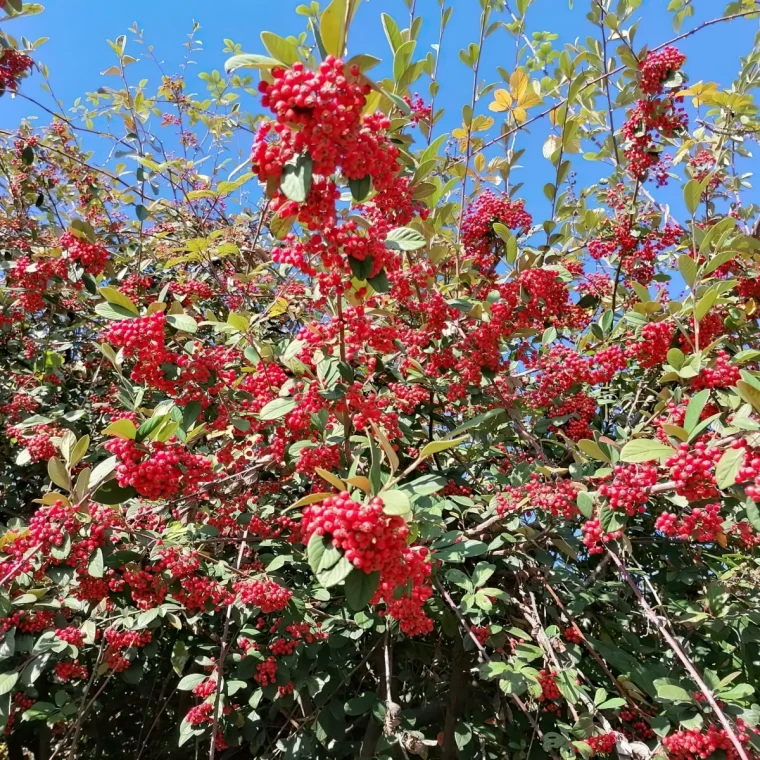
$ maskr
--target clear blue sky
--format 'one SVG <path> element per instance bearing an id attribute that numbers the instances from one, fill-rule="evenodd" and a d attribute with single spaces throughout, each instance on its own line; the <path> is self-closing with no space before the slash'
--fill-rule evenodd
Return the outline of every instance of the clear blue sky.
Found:
<path id="1" fill-rule="evenodd" d="M 246 52 L 263 52 L 258 33 L 265 29 L 284 35 L 302 30 L 304 18 L 296 15 L 297 0 L 228 0 L 219 3 L 206 0 L 132 0 L 123 3 L 110 0 L 51 0 L 43 15 L 6 23 L 7 32 L 32 39 L 50 37 L 35 56 L 49 66 L 56 96 L 68 107 L 86 92 L 117 80 L 99 75 L 116 61 L 106 41 L 128 33 L 128 28 L 136 21 L 168 72 L 176 72 L 186 52 L 183 46 L 194 19 L 200 23 L 204 49 L 187 75 L 188 89 L 201 93 L 206 85 L 196 77 L 200 71 L 216 69 L 222 72 L 226 56 L 222 51 L 224 37 L 240 43 Z M 740 20 L 710 28 L 678 45 L 689 57 L 685 68 L 692 82 L 703 79 L 729 84 L 739 69 L 739 56 L 750 50 L 759 22 Z M 460 123 L 460 105 L 470 98 L 471 72 L 458 60 L 458 51 L 477 37 L 479 8 L 478 0 L 446 0 L 455 9 L 443 43 L 440 75 L 443 91 L 435 103 L 448 109 L 438 132 L 449 131 Z M 351 31 L 348 53 L 367 52 L 380 57 L 388 67 L 391 59 L 379 18 L 382 11 L 393 15 L 403 27 L 409 14 L 401 0 L 363 0 Z M 555 45 L 598 33 L 585 19 L 590 0 L 574 0 L 575 10 L 568 10 L 568 0 L 535 0 L 528 13 L 529 31 L 549 31 L 561 34 Z M 549 123 L 537 122 L 518 144 L 528 149 L 522 160 L 524 186 L 521 192 L 535 218 L 543 218 L 549 208 L 541 188 L 552 176 L 551 166 L 541 155 L 541 146 L 548 133 Z M 642 18 L 636 44 L 658 45 L 674 35 L 666 0 L 644 0 L 638 15 Z M 481 78 L 497 82 L 496 65 L 510 70 L 514 62 L 514 44 L 506 31 L 499 31 L 487 40 Z M 417 55 L 426 52 L 437 37 L 438 7 L 436 0 L 417 0 L 417 13 L 426 19 Z M 0 128 L 15 129 L 20 118 L 35 113 L 35 108 L 23 100 L 6 97 L 0 98 Z M 702 21 L 720 15 L 725 2 L 714 0 L 694 0 L 696 15 L 685 22 L 684 31 Z M 581 181 L 605 175 L 605 168 L 574 158 L 581 165 Z M 38 76 L 24 84 L 24 91 L 50 105 L 50 96 L 40 90 Z M 158 73 L 141 63 L 130 68 L 134 81 L 144 75 L 157 85 Z M 129 42 L 128 53 L 143 58 L 143 50 Z M 257 111 L 257 104 L 244 94 L 243 106 Z M 243 155 L 248 154 L 247 135 L 243 135 L 239 148 Z M 479 104 L 478 112 L 487 113 L 489 97 Z M 428 96 L 424 80 L 419 83 L 422 94 Z M 40 123 L 50 120 L 43 114 Z"/>

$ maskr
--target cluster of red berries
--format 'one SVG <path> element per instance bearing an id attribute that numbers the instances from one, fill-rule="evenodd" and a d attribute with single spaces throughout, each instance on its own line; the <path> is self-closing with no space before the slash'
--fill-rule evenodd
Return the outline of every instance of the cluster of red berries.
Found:
<path id="1" fill-rule="evenodd" d="M 486 643 L 490 635 L 490 631 L 488 626 L 471 626 L 470 629 L 471 632 L 479 642 L 481 646 L 485 646 Z"/>
<path id="2" fill-rule="evenodd" d="M 736 760 L 739 755 L 725 729 L 716 726 L 711 724 L 706 730 L 693 729 L 689 730 L 683 729 L 670 734 L 661 741 L 667 752 L 669 760 L 704 760 L 717 752 L 722 752 L 728 760 Z M 749 731 L 745 723 L 739 717 L 736 721 L 736 731 L 737 737 L 742 745 L 748 745 L 750 738 Z"/>
<path id="3" fill-rule="evenodd" d="M 617 510 L 622 508 L 629 516 L 645 512 L 645 505 L 648 500 L 648 489 L 657 483 L 658 477 L 657 467 L 650 464 L 640 465 L 617 465 L 614 469 L 614 476 L 611 482 L 602 484 L 599 489 L 600 495 L 607 497 L 611 508 Z"/>
<path id="4" fill-rule="evenodd" d="M 270 657 L 258 665 L 254 678 L 261 686 L 266 686 L 275 682 L 277 673 L 277 664 L 274 657 Z"/>
<path id="5" fill-rule="evenodd" d="M 713 367 L 703 367 L 699 375 L 692 380 L 691 385 L 694 390 L 700 390 L 706 388 L 727 388 L 735 385 L 741 378 L 740 369 L 731 363 L 731 357 L 725 350 L 718 351 Z"/>
<path id="6" fill-rule="evenodd" d="M 678 98 L 666 93 L 666 89 L 679 89 L 680 82 L 672 86 L 668 85 L 668 76 L 679 71 L 686 58 L 674 47 L 667 47 L 660 51 L 650 52 L 640 66 L 640 89 L 646 98 L 639 100 L 621 129 L 627 144 L 625 154 L 628 160 L 630 172 L 637 178 L 643 177 L 649 169 L 657 165 L 660 160 L 660 153 L 652 135 L 653 131 L 665 137 L 674 137 L 687 127 L 687 117 L 683 109 L 676 108 L 675 102 Z"/>
<path id="7" fill-rule="evenodd" d="M 670 469 L 670 477 L 676 484 L 676 493 L 692 501 L 698 501 L 713 497 L 717 494 L 714 475 L 715 468 L 723 453 L 722 449 L 715 446 L 709 447 L 709 441 L 699 440 L 692 446 L 687 442 L 680 443 L 677 453 L 665 460 L 665 466 Z"/>
<path id="8" fill-rule="evenodd" d="M 108 252 L 103 246 L 78 237 L 70 232 L 65 232 L 61 238 L 61 245 L 66 249 L 68 258 L 83 267 L 85 271 L 93 275 L 100 274 L 104 269 L 108 260 Z"/>
<path id="9" fill-rule="evenodd" d="M 582 542 L 587 548 L 589 554 L 591 555 L 603 553 L 605 544 L 618 539 L 622 536 L 622 530 L 618 530 L 609 532 L 605 532 L 598 517 L 585 521 L 581 527 L 582 535 Z"/>
<path id="10" fill-rule="evenodd" d="M 12 48 L 0 48 L 0 90 L 7 90 L 15 92 L 17 90 L 19 81 L 32 67 L 33 63 L 31 57 L 19 51 Z"/>
<path id="11" fill-rule="evenodd" d="M 233 587 L 238 596 L 239 600 L 243 605 L 258 607 L 264 614 L 282 610 L 287 606 L 292 596 L 292 592 L 269 579 L 263 579 L 245 580 L 235 583 Z"/>
<path id="12" fill-rule="evenodd" d="M 467 255 L 475 257 L 475 264 L 483 271 L 489 273 L 494 270 L 500 259 L 503 243 L 493 228 L 494 223 L 500 223 L 512 230 L 521 230 L 531 227 L 533 217 L 524 209 L 524 201 L 513 201 L 505 195 L 499 196 L 488 190 L 479 195 L 475 202 L 468 206 L 462 225 L 462 239 Z"/>
<path id="13" fill-rule="evenodd" d="M 150 500 L 156 500 L 170 498 L 189 488 L 210 480 L 212 476 L 212 464 L 205 456 L 188 452 L 183 446 L 175 442 L 154 442 L 139 444 L 132 440 L 114 438 L 105 444 L 106 449 L 117 456 L 119 460 L 115 471 L 120 487 L 133 486 L 140 495 Z"/>
<path id="14" fill-rule="evenodd" d="M 66 683 L 72 680 L 85 680 L 88 676 L 87 668 L 75 660 L 73 663 L 65 662 L 61 662 L 57 663 L 54 669 L 54 674 L 62 683 Z"/>
<path id="15" fill-rule="evenodd" d="M 745 484 L 745 492 L 747 496 L 757 502 L 760 502 L 760 453 L 755 449 L 748 447 L 746 442 L 742 440 L 734 443 L 731 448 L 747 448 L 745 456 L 736 476 L 736 482 L 740 484 Z"/>
<path id="16" fill-rule="evenodd" d="M 585 740 L 589 745 L 594 753 L 595 754 L 612 754 L 616 748 L 616 737 L 614 732 L 610 732 L 597 736 L 591 737 Z"/>
<path id="17" fill-rule="evenodd" d="M 580 644 L 583 640 L 581 632 L 577 626 L 578 625 L 572 625 L 563 630 L 563 636 L 565 640 L 571 643 Z"/>
<path id="18" fill-rule="evenodd" d="M 57 638 L 73 645 L 79 649 L 81 649 L 84 643 L 84 633 L 78 628 L 72 626 L 64 629 L 57 629 L 56 634 Z"/>
<path id="19" fill-rule="evenodd" d="M 641 329 L 641 340 L 629 343 L 626 348 L 628 354 L 636 358 L 641 368 L 646 369 L 658 366 L 666 361 L 674 334 L 674 327 L 669 323 L 665 321 L 648 323 Z"/>
<path id="20" fill-rule="evenodd" d="M 15 260 L 13 267 L 8 272 L 9 285 L 20 292 L 15 303 L 24 311 L 28 313 L 37 313 L 45 308 L 44 296 L 47 295 L 49 282 L 54 279 L 64 280 L 66 276 L 65 261 L 61 258 L 42 258 L 33 260 L 25 256 L 21 256 Z"/>
<path id="21" fill-rule="evenodd" d="M 430 123 L 433 115 L 432 110 L 432 106 L 425 103 L 421 96 L 416 92 L 413 97 L 409 96 L 404 96 L 404 100 L 409 107 L 411 111 L 409 118 L 411 124 L 416 125 L 422 122 Z"/>
<path id="22" fill-rule="evenodd" d="M 133 319 L 126 319 L 116 322 L 105 331 L 103 336 L 104 340 L 117 348 L 123 348 L 126 356 L 134 356 L 141 360 L 155 363 L 157 355 L 162 356 L 165 352 L 165 329 L 166 317 L 163 312 L 156 312 L 150 315 Z"/>
<path id="23" fill-rule="evenodd" d="M 330 536 L 335 547 L 343 550 L 346 559 L 367 574 L 377 570 L 385 571 L 396 562 L 406 543 L 408 528 L 402 517 L 385 515 L 383 500 L 376 496 L 366 505 L 362 505 L 353 500 L 348 492 L 342 492 L 318 504 L 307 506 L 303 512 L 303 535 L 307 541 L 313 533 Z"/>
<path id="24" fill-rule="evenodd" d="M 694 508 L 680 519 L 674 513 L 664 512 L 659 515 L 655 524 L 655 529 L 670 537 L 676 537 L 682 540 L 693 540 L 700 543 L 709 543 L 715 541 L 718 536 L 723 533 L 723 520 L 720 514 L 721 505 L 717 502 L 701 508 Z"/>
<path id="25" fill-rule="evenodd" d="M 557 671 L 552 671 L 540 670 L 538 676 L 539 685 L 541 686 L 542 692 L 538 698 L 540 702 L 546 702 L 561 699 L 562 695 L 556 683 Z"/>
<path id="26" fill-rule="evenodd" d="M 104 659 L 105 664 L 116 673 L 125 671 L 131 664 L 131 659 L 123 654 L 124 650 L 144 647 L 152 641 L 152 634 L 150 630 L 136 631 L 120 631 L 112 627 L 105 629 L 104 636 L 108 646 Z"/>

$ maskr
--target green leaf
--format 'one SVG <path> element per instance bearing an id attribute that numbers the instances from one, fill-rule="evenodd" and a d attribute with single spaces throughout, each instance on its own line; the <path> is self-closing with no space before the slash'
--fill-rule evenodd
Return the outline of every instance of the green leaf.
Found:
<path id="1" fill-rule="evenodd" d="M 344 53 L 346 40 L 346 19 L 348 12 L 348 0 L 333 0 L 321 15 L 319 29 L 322 43 L 327 53 L 341 59 Z"/>
<path id="2" fill-rule="evenodd" d="M 406 492 L 401 490 L 390 490 L 385 492 L 381 495 L 384 505 L 383 512 L 388 515 L 406 515 L 411 509 L 411 502 Z"/>
<path id="3" fill-rule="evenodd" d="M 104 570 L 104 559 L 102 551 L 99 547 L 91 557 L 88 566 L 88 572 L 91 577 L 96 578 L 103 578 Z"/>
<path id="4" fill-rule="evenodd" d="M 267 70 L 279 66 L 280 62 L 276 59 L 261 55 L 255 54 L 243 54 L 230 57 L 225 63 L 225 70 L 228 74 L 240 68 L 253 68 Z"/>
<path id="5" fill-rule="evenodd" d="M 110 480 L 105 483 L 96 490 L 92 497 L 95 502 L 108 505 L 121 504 L 138 495 L 136 490 L 133 486 L 119 487 L 117 480 Z"/>
<path id="6" fill-rule="evenodd" d="M 311 536 L 307 546 L 307 561 L 315 576 L 322 565 L 326 553 L 330 549 L 334 548 L 329 537 L 323 535 L 321 536 L 315 532 Z M 337 557 L 333 563 L 337 562 Z M 341 556 L 338 552 L 338 558 Z"/>
<path id="7" fill-rule="evenodd" d="M 263 44 L 268 53 L 274 58 L 288 66 L 290 66 L 300 59 L 297 46 L 295 43 L 269 31 L 263 31 L 260 36 Z"/>
<path id="8" fill-rule="evenodd" d="M 6 673 L 0 675 L 0 695 L 4 695 L 11 692 L 19 678 L 19 672 L 15 671 L 14 672 Z"/>
<path id="9" fill-rule="evenodd" d="M 138 443 L 144 441 L 166 421 L 169 415 L 161 414 L 150 418 L 141 424 L 136 433 L 135 439 Z"/>
<path id="10" fill-rule="evenodd" d="M 362 74 L 381 63 L 381 59 L 368 54 L 359 54 L 351 57 L 345 64 L 345 70 L 350 71 L 351 67 L 355 65 L 359 67 Z"/>
<path id="11" fill-rule="evenodd" d="M 689 703 L 693 702 L 691 695 L 683 688 L 677 685 L 668 683 L 663 683 L 660 681 L 655 681 L 655 685 L 657 689 L 657 696 L 662 699 L 667 701 L 680 703 L 684 702 Z"/>
<path id="12" fill-rule="evenodd" d="M 312 186 L 312 176 L 313 162 L 308 153 L 304 152 L 289 161 L 284 165 L 280 182 L 280 188 L 287 198 L 298 203 L 303 203 L 306 199 Z"/>
<path id="13" fill-rule="evenodd" d="M 493 419 L 505 413 L 504 408 L 496 408 L 490 410 L 487 412 L 476 416 L 454 429 L 449 435 L 453 438 L 461 435 L 461 433 L 473 428 L 478 428 Z"/>
<path id="14" fill-rule="evenodd" d="M 353 200 L 359 203 L 365 200 L 369 194 L 371 189 L 371 176 L 368 174 L 360 179 L 351 179 L 348 184 L 352 195 Z"/>
<path id="15" fill-rule="evenodd" d="M 263 421 L 270 421 L 278 419 L 286 415 L 296 407 L 296 401 L 291 397 L 279 397 L 267 403 L 261 410 L 259 414 L 259 419 Z"/>
<path id="16" fill-rule="evenodd" d="M 191 333 L 196 333 L 198 329 L 197 321 L 187 314 L 168 314 L 165 321 L 172 327 L 180 331 Z"/>
<path id="17" fill-rule="evenodd" d="M 341 556 L 338 562 L 328 569 L 323 569 L 317 572 L 317 579 L 324 588 L 329 588 L 338 584 L 345 580 L 351 572 L 355 569 L 352 563 L 343 556 Z"/>
<path id="18" fill-rule="evenodd" d="M 468 558 L 482 555 L 488 551 L 488 545 L 483 542 L 467 539 L 465 539 L 460 542 L 451 544 L 436 551 L 433 556 L 437 560 L 445 562 L 462 562 Z"/>
<path id="19" fill-rule="evenodd" d="M 637 439 L 628 442 L 623 448 L 621 452 L 621 461 L 632 463 L 645 462 L 655 460 L 662 460 L 671 456 L 677 452 L 672 447 L 655 440 L 650 440 Z"/>
<path id="20" fill-rule="evenodd" d="M 696 304 L 694 311 L 694 317 L 697 322 L 700 322 L 710 311 L 717 300 L 719 295 L 718 290 L 711 287 L 699 300 Z"/>
<path id="21" fill-rule="evenodd" d="M 587 491 L 579 491 L 577 498 L 577 505 L 580 512 L 585 518 L 590 519 L 593 517 L 594 509 L 594 499 Z"/>
<path id="22" fill-rule="evenodd" d="M 426 241 L 422 234 L 415 230 L 408 227 L 400 227 L 392 230 L 388 233 L 385 242 L 385 246 L 393 250 L 408 251 L 413 251 L 422 248 L 426 245 Z"/>
<path id="23" fill-rule="evenodd" d="M 361 260 L 349 255 L 348 260 L 352 273 L 357 280 L 366 281 L 372 272 L 374 267 L 374 260 L 372 256 L 367 256 Z"/>
<path id="24" fill-rule="evenodd" d="M 368 278 L 367 281 L 377 293 L 384 293 L 390 291 L 390 283 L 387 277 L 385 270 L 381 269 L 377 275 Z"/>
<path id="25" fill-rule="evenodd" d="M 594 459 L 610 463 L 610 459 L 596 442 L 590 439 L 580 439 L 578 443 L 579 448 L 588 456 Z"/>
<path id="26" fill-rule="evenodd" d="M 50 479 L 54 484 L 69 491 L 71 485 L 68 472 L 63 462 L 55 456 L 49 459 L 47 468 Z"/>
<path id="27" fill-rule="evenodd" d="M 103 431 L 103 435 L 109 436 L 113 436 L 127 440 L 135 440 L 137 431 L 133 422 L 126 418 L 122 418 L 110 423 Z"/>
<path id="28" fill-rule="evenodd" d="M 684 279 L 691 289 L 693 287 L 697 278 L 698 267 L 693 257 L 687 254 L 683 254 L 678 257 L 678 268 Z"/>
<path id="29" fill-rule="evenodd" d="M 180 691 L 190 691 L 200 684 L 205 682 L 209 676 L 205 673 L 193 673 L 185 676 L 178 682 L 177 689 Z"/>
<path id="30" fill-rule="evenodd" d="M 760 412 L 760 392 L 753 386 L 743 380 L 739 380 L 736 384 L 737 389 L 739 394 L 743 400 L 751 405 L 756 411 Z"/>
<path id="31" fill-rule="evenodd" d="M 467 436 L 461 436 L 457 438 L 434 441 L 430 442 L 423 447 L 419 454 L 419 459 L 424 459 L 433 455 L 458 446 L 470 438 Z"/>
<path id="32" fill-rule="evenodd" d="M 730 448 L 724 452 L 715 469 L 715 478 L 718 488 L 723 489 L 728 488 L 736 483 L 736 476 L 743 463 L 745 455 L 745 449 L 741 448 L 736 449 Z"/>
<path id="33" fill-rule="evenodd" d="M 703 191 L 701 184 L 695 180 L 691 180 L 683 187 L 683 196 L 686 207 L 692 217 L 693 217 L 699 205 Z"/>
<path id="34" fill-rule="evenodd" d="M 702 412 L 710 396 L 710 389 L 704 389 L 695 395 L 689 402 L 686 413 L 683 428 L 690 434 L 699 421 Z"/>
<path id="35" fill-rule="evenodd" d="M 755 501 L 749 498 L 744 505 L 747 518 L 749 522 L 756 531 L 760 531 L 760 509 Z"/>
<path id="36" fill-rule="evenodd" d="M 375 571 L 371 573 L 366 573 L 356 568 L 346 577 L 345 586 L 345 593 L 347 603 L 350 609 L 356 612 L 362 609 L 367 605 L 374 595 L 379 585 L 380 575 L 379 571 Z"/>
<path id="37" fill-rule="evenodd" d="M 135 214 L 137 219 L 141 222 L 145 221 L 149 216 L 147 208 L 142 204 L 137 204 L 135 207 Z"/>
<path id="38" fill-rule="evenodd" d="M 94 310 L 97 314 L 107 319 L 118 321 L 134 317 L 137 315 L 124 307 L 106 302 L 97 304 Z"/>
<path id="39" fill-rule="evenodd" d="M 138 310 L 135 304 L 125 295 L 115 288 L 111 287 L 102 287 L 97 290 L 103 298 L 110 304 L 121 307 L 127 311 L 132 315 L 138 315 Z"/>

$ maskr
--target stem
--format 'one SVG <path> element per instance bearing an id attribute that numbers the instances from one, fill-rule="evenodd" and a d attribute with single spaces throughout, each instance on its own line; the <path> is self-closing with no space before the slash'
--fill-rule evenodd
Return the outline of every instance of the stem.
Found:
<path id="1" fill-rule="evenodd" d="M 679 659 L 704 696 L 725 730 L 741 760 L 749 760 L 749 757 L 725 714 L 716 701 L 711 691 L 705 682 L 696 667 L 688 657 L 675 639 L 670 633 L 660 617 L 652 609 L 644 597 L 625 566 L 617 555 L 611 549 L 607 548 L 607 552 L 617 567 L 621 575 L 631 588 L 646 616 L 657 628 L 663 638 Z"/>

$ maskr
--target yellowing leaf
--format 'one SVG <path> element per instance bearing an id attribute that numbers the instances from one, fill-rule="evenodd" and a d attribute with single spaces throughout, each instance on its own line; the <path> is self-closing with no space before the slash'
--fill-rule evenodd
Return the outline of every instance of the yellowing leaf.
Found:
<path id="1" fill-rule="evenodd" d="M 425 445 L 420 452 L 419 457 L 420 459 L 424 459 L 437 453 L 456 447 L 465 441 L 470 437 L 466 435 L 453 439 L 434 441 Z"/>
<path id="2" fill-rule="evenodd" d="M 528 74 L 519 70 L 517 70 L 510 75 L 510 90 L 513 98 L 518 100 L 526 93 L 529 82 L 529 78 Z"/>
<path id="3" fill-rule="evenodd" d="M 332 485 L 340 491 L 346 491 L 345 484 L 338 477 L 327 471 L 322 468 L 315 468 L 315 472 L 327 482 Z"/>
<path id="4" fill-rule="evenodd" d="M 527 117 L 527 113 L 525 109 L 519 106 L 512 111 L 512 112 L 515 119 L 518 123 L 522 123 L 526 121 Z"/>
<path id="5" fill-rule="evenodd" d="M 309 494 L 303 497 L 290 506 L 289 509 L 299 508 L 308 505 L 322 501 L 333 495 L 327 492 L 321 492 L 319 493 L 315 493 Z"/>
<path id="6" fill-rule="evenodd" d="M 532 91 L 528 91 L 518 99 L 518 104 L 524 108 L 528 109 L 537 105 L 541 103 L 542 101 L 541 97 Z"/>
<path id="7" fill-rule="evenodd" d="M 102 434 L 109 436 L 115 436 L 124 439 L 131 440 L 135 440 L 136 434 L 136 426 L 128 419 L 124 418 L 115 421 L 108 425 Z"/>
<path id="8" fill-rule="evenodd" d="M 269 316 L 272 317 L 278 316 L 286 312 L 288 308 L 289 304 L 287 300 L 282 297 L 278 297 L 273 304 L 269 312 Z"/>
<path id="9" fill-rule="evenodd" d="M 499 89 L 494 92 L 494 101 L 489 106 L 489 110 L 496 112 L 502 112 L 509 109 L 513 102 L 513 98 L 507 90 L 503 89 Z M 454 129 L 453 135 L 456 131 Z"/>

